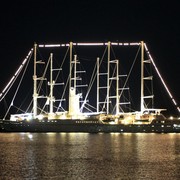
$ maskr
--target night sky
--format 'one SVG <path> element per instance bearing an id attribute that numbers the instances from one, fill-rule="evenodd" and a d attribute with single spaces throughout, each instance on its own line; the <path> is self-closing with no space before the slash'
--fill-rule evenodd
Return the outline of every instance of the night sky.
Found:
<path id="1" fill-rule="evenodd" d="M 109 41 L 130 42 L 138 42 L 142 40 L 146 42 L 151 53 L 159 69 L 175 99 L 180 105 L 180 95 L 179 91 L 180 87 L 179 83 L 180 51 L 179 43 L 180 41 L 180 27 L 179 12 L 180 2 L 177 0 L 173 1 L 161 1 L 153 0 L 149 1 L 107 0 L 102 1 L 84 0 L 69 1 L 65 0 L 38 0 L 24 1 L 19 0 L 17 1 L 7 1 L 1 4 L 0 16 L 1 20 L 0 37 L 0 90 L 2 90 L 7 82 L 15 72 L 16 70 L 35 42 L 40 43 L 66 43 L 71 41 L 76 42 L 105 42 Z M 165 96 L 169 98 L 167 93 Z M 171 102 L 169 106 L 173 105 Z"/>

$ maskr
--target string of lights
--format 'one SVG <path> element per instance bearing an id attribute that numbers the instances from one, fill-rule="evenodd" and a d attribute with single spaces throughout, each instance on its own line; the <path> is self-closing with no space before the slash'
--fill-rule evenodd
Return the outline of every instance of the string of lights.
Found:
<path id="1" fill-rule="evenodd" d="M 1 102 L 8 92 L 13 84 L 15 82 L 16 78 L 21 71 L 24 66 L 26 63 L 31 54 L 32 54 L 33 50 L 34 49 L 31 49 L 28 54 L 19 67 L 13 76 L 7 84 L 0 94 L 0 102 Z"/>

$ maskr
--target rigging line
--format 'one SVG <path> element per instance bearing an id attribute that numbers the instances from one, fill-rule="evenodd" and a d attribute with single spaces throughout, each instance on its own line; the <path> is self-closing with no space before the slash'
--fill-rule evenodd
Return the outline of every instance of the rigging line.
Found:
<path id="1" fill-rule="evenodd" d="M 40 113 L 41 115 L 44 111 L 46 113 L 45 109 L 47 104 L 46 103 L 45 101 L 43 108 L 42 106 L 41 110 L 39 107 L 40 111 Z"/>
<path id="2" fill-rule="evenodd" d="M 29 109 L 31 112 L 34 111 L 32 109 L 30 110 L 30 108 L 33 102 L 33 98 L 26 109 L 26 111 L 27 113 Z"/>
<path id="3" fill-rule="evenodd" d="M 22 111 L 20 112 L 24 113 L 26 112 L 19 107 L 13 105 L 13 107 L 14 107 L 18 110 L 16 112 Z"/>
<path id="4" fill-rule="evenodd" d="M 69 46 L 66 52 L 62 62 L 60 66 L 60 70 L 62 68 L 66 58 L 69 51 Z M 55 79 L 55 83 L 56 82 L 59 76 L 60 72 L 61 71 L 59 71 Z"/>
<path id="5" fill-rule="evenodd" d="M 82 108 L 83 110 L 85 103 L 86 105 L 86 99 L 87 99 L 91 89 L 95 80 L 96 76 L 96 69 L 97 65 L 95 65 L 91 78 L 89 85 L 89 87 L 83 102 L 81 106 L 80 111 L 82 111 Z M 103 59 L 104 58 L 107 47 L 106 48 L 101 59 L 101 63 Z"/>
<path id="6" fill-rule="evenodd" d="M 102 57 L 100 61 L 99 66 L 100 67 L 102 63 L 106 52 L 108 48 L 108 45 L 106 45 L 106 48 Z M 101 108 L 103 112 L 103 109 L 105 109 L 107 99 L 105 97 L 105 100 L 103 104 L 104 105 L 100 107 L 103 107 Z"/>
<path id="7" fill-rule="evenodd" d="M 44 78 L 47 71 L 48 66 L 50 62 L 50 56 L 48 60 L 48 61 L 44 70 L 44 72 L 42 77 Z M 43 82 L 43 81 L 42 79 L 38 85 L 37 92 L 39 95 Z M 32 103 L 33 103 L 33 99 L 32 99 L 29 105 L 26 110 L 27 112 L 28 108 L 29 110 Z M 42 58 L 43 56 L 41 54 L 40 50 L 38 48 L 38 53 L 39 53 Z M 31 109 L 31 111 L 32 111 L 32 110 Z"/>
<path id="8" fill-rule="evenodd" d="M 26 101 L 29 96 L 30 92 L 31 94 L 32 87 L 30 91 L 29 89 L 29 91 L 26 96 L 26 97 L 21 104 L 20 108 L 23 104 L 25 104 Z M 27 113 L 29 109 L 29 103 L 28 106 L 25 111 Z M 31 102 L 30 101 L 30 103 L 31 103 Z"/>
<path id="9" fill-rule="evenodd" d="M 39 95 L 42 85 L 43 85 L 43 81 L 47 71 L 49 63 L 50 63 L 50 56 L 48 60 L 48 61 L 44 70 L 43 74 L 42 79 L 39 83 L 37 88 L 37 92 Z M 44 59 L 38 47 L 37 49 L 39 54 L 42 58 L 43 59 Z M 27 109 L 29 109 L 33 101 L 34 100 L 32 100 L 29 105 Z M 41 111 L 42 113 L 42 108 Z"/>
<path id="10" fill-rule="evenodd" d="M 85 106 L 83 107 L 90 112 L 93 112 L 91 109 Z"/>
<path id="11" fill-rule="evenodd" d="M 65 98 L 65 94 L 68 86 L 68 83 L 72 83 L 70 81 L 71 76 L 70 78 L 70 74 L 69 74 L 65 85 L 64 88 L 63 94 L 62 94 L 61 98 L 62 100 L 64 96 Z M 61 105 L 61 103 L 60 101 L 58 108 L 58 110 Z M 73 67 L 74 66 L 71 66 L 71 70 L 69 71 L 72 71 Z"/>
<path id="12" fill-rule="evenodd" d="M 131 99 L 132 99 L 130 91 L 128 91 L 128 101 L 130 102 L 129 106 L 124 107 L 127 109 L 125 110 L 129 109 L 127 110 L 132 109 L 132 103 Z"/>
<path id="13" fill-rule="evenodd" d="M 150 65 L 145 65 L 144 63 L 144 70 L 145 68 L 144 73 L 146 72 L 148 74 L 145 76 L 152 76 L 152 79 L 150 79 L 151 83 L 144 83 L 144 90 L 147 90 L 147 92 L 149 95 L 153 95 L 153 83 L 152 68 L 152 63 L 148 64 Z M 145 101 L 144 102 L 146 106 L 147 109 L 148 107 L 148 106 Z M 153 98 L 151 98 L 152 100 L 153 103 Z M 152 105 L 151 108 L 153 107 Z M 148 104 L 150 104 L 149 102 Z"/>
<path id="14" fill-rule="evenodd" d="M 95 73 L 96 69 L 96 65 L 95 65 L 91 78 L 87 92 L 83 102 L 80 109 L 81 112 L 84 107 L 86 103 L 86 101 L 90 92 L 91 89 L 95 80 L 95 76 L 96 78 Z"/>
<path id="15" fill-rule="evenodd" d="M 90 80 L 89 87 L 86 94 L 84 101 L 80 109 L 82 110 L 84 105 L 85 104 L 91 89 L 95 80 L 96 64 L 95 67 L 94 67 L 92 75 Z"/>
<path id="16" fill-rule="evenodd" d="M 83 104 L 81 106 L 80 110 L 82 111 L 83 108 L 87 99 L 91 89 L 96 78 L 96 70 L 97 64 L 96 64 L 92 74 L 91 79 L 89 85 L 89 87 L 84 100 Z M 107 45 L 106 47 L 100 61 L 100 65 L 101 65 L 104 58 L 105 54 L 107 50 Z"/>
<path id="17" fill-rule="evenodd" d="M 154 67 L 156 71 L 156 72 L 158 75 L 161 81 L 169 96 L 173 103 L 176 107 L 179 113 L 180 113 L 180 107 L 178 107 L 178 105 L 174 98 L 173 97 L 170 91 L 162 77 L 159 70 L 158 69 L 149 51 L 146 44 L 145 45 L 145 49 Z"/>
<path id="18" fill-rule="evenodd" d="M 135 63 L 137 59 L 137 57 L 139 53 L 141 47 L 139 46 L 138 50 L 136 54 L 135 58 L 131 67 L 128 75 L 124 84 L 123 89 L 124 89 L 128 81 L 129 77 L 131 73 Z M 121 94 L 120 92 L 119 99 L 121 96 L 123 91 L 121 91 Z"/>
<path id="19" fill-rule="evenodd" d="M 25 69 L 23 73 L 18 86 L 14 94 L 14 96 L 8 109 L 3 119 L 5 119 L 7 115 L 8 114 L 10 109 L 13 104 L 14 100 L 15 99 L 21 84 L 23 79 L 28 66 L 28 64 L 29 64 L 32 53 L 31 54 L 29 57 L 29 61 L 27 58 L 28 61 L 25 67 Z M 20 73 L 19 71 L 18 76 Z M 22 69 L 21 68 L 21 70 L 22 70 Z"/>
<path id="20" fill-rule="evenodd" d="M 4 99 L 4 104 L 6 110 L 8 107 L 6 99 L 4 97 L 3 101 Z"/>
<path id="21" fill-rule="evenodd" d="M 72 83 L 70 81 L 71 76 L 70 78 L 70 74 L 69 74 L 65 85 L 64 88 L 63 94 L 62 94 L 61 98 L 62 100 L 64 96 L 65 98 L 65 94 L 68 86 L 68 83 Z M 60 102 L 58 106 L 57 111 L 59 110 L 59 107 L 63 107 L 61 105 L 62 102 Z M 71 66 L 71 70 L 69 71 L 72 71 L 73 67 L 74 66 Z"/>
<path id="22" fill-rule="evenodd" d="M 96 110 L 96 108 L 90 104 L 88 103 L 86 103 L 86 106 L 88 106 L 95 110 Z"/>
<path id="23" fill-rule="evenodd" d="M 43 78 L 40 82 L 37 89 L 39 90 L 37 90 L 38 92 L 39 93 L 42 86 L 43 82 L 44 79 L 49 65 L 50 61 L 50 56 L 48 60 L 48 61 L 44 70 L 43 76 L 41 77 Z"/>
<path id="24" fill-rule="evenodd" d="M 109 86 L 111 87 L 109 88 L 115 90 L 114 86 L 112 85 L 113 81 L 111 78 L 110 82 Z M 117 69 L 116 68 L 118 67 L 114 68 L 112 75 L 113 78 L 115 74 Z M 115 111 L 116 106 L 114 106 L 112 111 L 114 112 L 114 109 Z M 119 106 L 119 105 L 118 104 L 118 106 Z"/>
<path id="25" fill-rule="evenodd" d="M 113 48 L 112 43 L 110 47 L 111 47 L 111 50 L 115 59 L 117 59 L 116 56 L 116 55 Z"/>
<path id="26" fill-rule="evenodd" d="M 70 73 L 69 73 L 66 83 L 62 97 L 62 100 L 65 94 L 66 88 L 67 90 L 68 83 L 72 83 L 70 81 L 71 76 L 70 78 Z M 74 66 L 75 65 L 72 65 L 70 71 L 72 71 Z M 71 61 L 70 63 L 72 63 Z"/>
<path id="27" fill-rule="evenodd" d="M 102 63 L 105 56 L 106 52 L 108 48 L 108 46 L 106 46 L 106 47 L 103 54 L 99 64 L 100 67 Z"/>
<path id="28" fill-rule="evenodd" d="M 133 68 L 138 56 L 139 52 L 141 48 L 140 45 L 139 47 L 136 54 L 133 62 L 128 75 L 123 86 L 123 89 L 124 89 L 127 84 L 128 81 Z M 123 93 L 123 90 L 122 90 L 120 94 L 119 95 L 119 101 Z M 121 106 L 118 107 L 120 108 L 122 112 L 124 112 Z"/>
<path id="29" fill-rule="evenodd" d="M 62 100 L 65 96 L 65 94 L 67 89 L 68 83 L 70 80 L 70 73 L 68 77 L 65 85 L 64 88 L 61 98 Z M 69 45 L 65 55 L 62 63 L 60 67 L 61 69 L 63 67 L 64 63 L 69 51 L 70 51 L 70 48 Z M 63 110 L 62 104 L 61 106 L 62 102 L 60 102 L 58 106 L 57 110 L 58 112 L 59 108 L 60 106 Z M 72 70 L 72 69 L 71 68 L 71 70 Z M 57 79 L 56 78 L 56 80 L 57 80 Z"/>
<path id="30" fill-rule="evenodd" d="M 151 81 L 151 94 L 154 95 L 154 84 L 152 83 L 154 83 L 153 79 L 154 80 L 153 78 Z M 152 98 L 152 104 L 151 105 L 153 109 L 154 107 L 154 98 Z M 152 63 L 150 67 L 151 75 L 152 73 Z"/>
<path id="31" fill-rule="evenodd" d="M 47 64 L 44 71 L 43 75 L 42 79 L 43 78 L 40 83 L 38 87 L 38 95 L 43 84 L 43 82 L 45 78 L 46 73 L 49 65 L 50 61 L 51 58 L 49 57 Z M 45 105 L 44 106 L 41 110 L 41 113 L 44 111 Z"/>
<path id="32" fill-rule="evenodd" d="M 60 69 L 62 68 L 66 58 L 69 51 L 69 46 L 66 52 L 62 62 L 60 66 Z M 60 72 L 60 70 L 57 75 L 56 74 L 55 82 L 56 82 L 59 76 Z M 65 92 L 63 92 L 62 99 L 64 96 Z M 49 65 L 50 59 L 49 57 L 48 63 Z M 59 110 L 59 106 L 62 106 L 59 104 L 58 108 Z M 43 110 L 45 107 L 44 105 L 44 107 Z M 65 87 L 67 87 L 66 85 Z M 49 95 L 50 95 L 50 94 L 49 93 Z"/>

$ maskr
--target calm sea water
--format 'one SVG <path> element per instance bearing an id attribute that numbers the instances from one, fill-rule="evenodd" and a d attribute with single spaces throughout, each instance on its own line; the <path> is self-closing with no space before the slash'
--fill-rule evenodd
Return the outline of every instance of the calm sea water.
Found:
<path id="1" fill-rule="evenodd" d="M 163 180 L 180 179 L 180 134 L 146 134 L 142 133 L 133 134 L 129 133 L 125 134 L 99 134 L 77 133 L 0 133 L 0 179 L 4 180 L 21 179 L 57 179 L 78 180 L 83 179 L 88 180 L 98 180 L 105 179 L 110 180 L 119 179 L 128 179 L 137 180 L 142 179 Z"/>

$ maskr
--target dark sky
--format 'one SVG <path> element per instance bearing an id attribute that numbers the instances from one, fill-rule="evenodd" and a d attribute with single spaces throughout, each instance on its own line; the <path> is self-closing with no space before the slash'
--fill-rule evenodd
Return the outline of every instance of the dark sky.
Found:
<path id="1" fill-rule="evenodd" d="M 108 41 L 131 42 L 137 42 L 143 40 L 147 43 L 148 47 L 169 87 L 177 102 L 180 103 L 180 96 L 179 91 L 180 87 L 179 79 L 180 55 L 179 51 L 180 33 L 180 29 L 179 10 L 180 4 L 178 0 L 173 1 L 163 1 L 153 0 L 149 1 L 107 0 L 76 0 L 72 1 L 64 0 L 29 0 L 7 1 L 1 5 L 0 16 L 1 20 L 0 39 L 0 53 L 1 57 L 0 64 L 0 90 L 2 90 L 5 84 L 13 74 L 29 50 L 33 45 L 34 42 L 41 43 L 58 43 L 74 41 L 75 42 L 104 42 Z"/>

